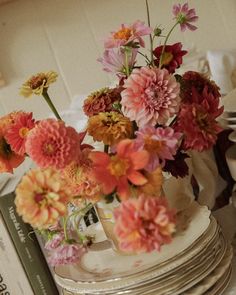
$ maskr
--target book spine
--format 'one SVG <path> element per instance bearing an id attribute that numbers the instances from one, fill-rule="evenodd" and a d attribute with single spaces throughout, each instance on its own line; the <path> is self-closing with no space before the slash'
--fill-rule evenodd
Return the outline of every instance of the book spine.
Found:
<path id="1" fill-rule="evenodd" d="M 34 294 L 30 285 L 29 282 L 17 253 L 10 236 L 4 223 L 4 222 L 2 217 L 0 213 L 0 256 L 2 280 L 5 278 L 8 282 L 10 281 L 9 285 L 15 292 L 10 294 L 26 295 L 34 295 Z M 3 288 L 0 287 L 0 295 Z"/>
<path id="2" fill-rule="evenodd" d="M 23 222 L 22 218 L 17 214 L 15 204 L 14 205 L 15 193 L 11 193 L 0 197 L 0 209 L 5 223 L 11 236 L 13 242 L 18 253 L 18 255 L 25 270 L 34 293 L 38 295 L 59 295 L 58 290 L 48 267 L 47 263 L 41 250 L 36 237 L 31 226 Z"/>

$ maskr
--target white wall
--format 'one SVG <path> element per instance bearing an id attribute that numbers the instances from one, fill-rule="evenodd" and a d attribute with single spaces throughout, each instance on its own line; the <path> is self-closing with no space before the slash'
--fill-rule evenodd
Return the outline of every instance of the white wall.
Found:
<path id="1" fill-rule="evenodd" d="M 0 6 L 0 70 L 8 84 L 0 89 L 0 115 L 16 109 L 33 110 L 38 118 L 46 117 L 48 110 L 44 102 L 38 97 L 26 99 L 18 95 L 19 87 L 31 74 L 52 69 L 59 72 L 60 77 L 57 83 L 50 87 L 50 93 L 59 109 L 65 109 L 74 95 L 86 93 L 109 84 L 113 78 L 102 72 L 100 64 L 95 61 L 102 53 L 102 39 L 111 31 L 115 29 L 123 22 L 130 23 L 137 19 L 146 20 L 145 0 L 35 0 L 16 0 L 7 4 Z M 199 18 L 198 31 L 182 33 L 177 29 L 173 35 L 171 41 L 182 40 L 185 46 L 189 48 L 196 46 L 201 52 L 209 49 L 236 48 L 236 40 L 235 36 L 236 26 L 236 0 L 193 0 L 189 2 L 191 7 L 195 7 Z M 186 1 L 158 0 L 149 0 L 152 24 L 161 24 L 169 28 L 172 22 L 171 7 L 175 3 Z"/>

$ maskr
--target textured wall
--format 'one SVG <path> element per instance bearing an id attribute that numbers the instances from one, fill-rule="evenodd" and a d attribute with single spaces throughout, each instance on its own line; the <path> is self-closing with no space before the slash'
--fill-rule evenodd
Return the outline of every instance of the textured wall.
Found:
<path id="1" fill-rule="evenodd" d="M 74 95 L 86 93 L 108 84 L 112 81 L 113 77 L 107 75 L 101 71 L 101 66 L 95 61 L 102 53 L 102 40 L 108 32 L 117 28 L 121 22 L 132 22 L 137 19 L 145 20 L 145 0 L 140 0 L 29 0 L 19 0 L 0 7 L 0 71 L 8 84 L 0 89 L 0 115 L 15 109 L 34 110 L 38 117 L 46 117 L 47 107 L 37 96 L 26 100 L 18 95 L 18 90 L 22 82 L 30 75 L 39 71 L 54 69 L 61 75 L 56 86 L 51 87 L 50 91 L 59 109 L 65 109 Z M 194 47 L 201 51 L 209 49 L 236 48 L 236 41 L 234 37 L 236 29 L 236 0 L 191 0 L 189 5 L 195 7 L 200 18 L 198 24 L 199 29 L 193 33 L 189 32 L 181 33 L 178 28 L 173 35 L 171 41 L 182 40 L 185 46 L 189 48 Z M 171 7 L 176 1 L 168 0 L 149 0 L 151 12 L 152 25 L 161 24 L 169 28 L 172 22 Z M 182 3 L 186 1 L 177 1 Z"/>

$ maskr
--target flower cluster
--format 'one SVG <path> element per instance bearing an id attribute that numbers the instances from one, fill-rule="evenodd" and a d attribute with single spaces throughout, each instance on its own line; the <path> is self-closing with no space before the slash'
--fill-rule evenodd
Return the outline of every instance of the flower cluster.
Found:
<path id="1" fill-rule="evenodd" d="M 90 237 L 85 237 L 77 231 L 78 223 L 87 211 L 97 202 L 116 198 L 121 204 L 114 212 L 115 224 L 114 232 L 117 237 L 121 250 L 129 252 L 149 252 L 155 250 L 160 251 L 162 245 L 171 242 L 176 223 L 175 210 L 170 208 L 162 188 L 164 171 L 175 177 L 184 177 L 188 172 L 188 167 L 185 161 L 190 150 L 202 151 L 212 148 L 221 129 L 216 120 L 223 110 L 219 105 L 220 95 L 218 86 L 202 74 L 191 71 L 180 76 L 176 73 L 183 61 L 184 56 L 187 52 L 181 43 L 168 44 L 170 34 L 174 28 L 180 26 L 181 31 L 188 29 L 192 31 L 197 28 L 192 24 L 198 19 L 194 9 L 189 9 L 187 2 L 183 5 L 174 5 L 173 12 L 175 23 L 161 45 L 162 28 L 152 28 L 139 20 L 130 25 L 124 24 L 117 30 L 112 32 L 104 42 L 104 55 L 98 59 L 105 71 L 115 74 L 117 78 L 117 86 L 112 88 L 107 87 L 91 93 L 84 101 L 83 110 L 88 119 L 86 130 L 80 133 L 63 122 L 48 94 L 48 89 L 51 83 L 55 82 L 57 76 L 55 72 L 37 73 L 22 85 L 21 94 L 28 98 L 31 94 L 42 95 L 57 118 L 34 121 L 32 113 L 16 112 L 0 118 L 0 172 L 11 172 L 29 156 L 39 167 L 30 171 L 24 176 L 16 191 L 16 204 L 18 213 L 35 228 L 47 233 L 48 241 L 45 248 L 50 252 L 50 262 L 54 265 L 69 263 L 76 263 L 87 250 L 92 241 Z M 85 142 L 86 134 L 104 146 L 104 151 L 96 150 Z M 151 52 L 150 57 L 140 52 L 145 45 L 144 38 L 150 34 Z M 143 65 L 138 65 L 136 60 L 139 53 L 144 59 Z M 70 213 L 69 202 L 80 208 L 76 211 Z M 155 40 L 159 40 L 159 45 L 154 48 Z"/>

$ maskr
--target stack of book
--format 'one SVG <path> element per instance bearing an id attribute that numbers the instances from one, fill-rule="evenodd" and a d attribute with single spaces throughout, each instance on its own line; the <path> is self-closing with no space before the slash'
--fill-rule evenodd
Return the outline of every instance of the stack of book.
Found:
<path id="1" fill-rule="evenodd" d="M 33 230 L 29 225 L 24 223 L 21 217 L 17 214 L 14 202 L 15 194 L 11 193 L 0 197 L 0 294 L 10 295 L 59 295 L 62 291 L 57 287 L 36 236 Z"/>

